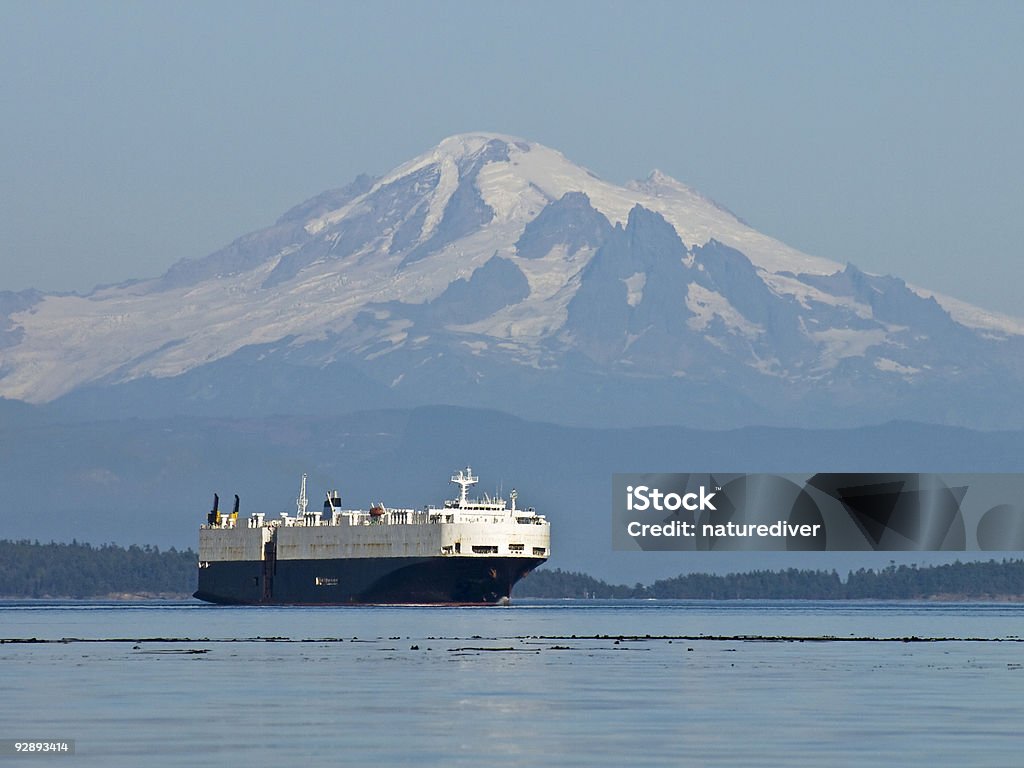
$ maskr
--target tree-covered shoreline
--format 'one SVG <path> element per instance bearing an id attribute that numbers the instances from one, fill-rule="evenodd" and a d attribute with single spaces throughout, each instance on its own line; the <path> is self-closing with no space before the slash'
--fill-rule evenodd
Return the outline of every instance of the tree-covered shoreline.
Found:
<path id="1" fill-rule="evenodd" d="M 880 570 L 862 569 L 849 572 L 844 580 L 837 571 L 787 569 L 776 571 L 763 570 L 723 575 L 693 573 L 633 586 L 611 584 L 583 573 L 544 568 L 535 571 L 515 586 L 514 598 L 713 599 L 913 600 L 918 599 L 1024 600 L 1024 559 L 1006 559 L 923 566 L 891 565 Z M 148 546 L 93 545 L 76 542 L 66 543 L 0 540 L 0 598 L 136 599 L 142 597 L 187 598 L 196 590 L 198 555 L 190 549 L 182 551 Z"/>
<path id="2" fill-rule="evenodd" d="M 0 540 L 0 596 L 11 598 L 93 598 L 130 599 L 142 597 L 188 597 L 195 591 L 197 576 L 197 554 L 191 550 L 178 551 L 173 547 L 163 552 L 157 547 L 133 545 L 125 548 L 114 544 L 93 545 L 79 542 L 42 544 L 38 542 Z"/>
<path id="3" fill-rule="evenodd" d="M 895 600 L 940 599 L 989 600 L 1024 600 L 1024 559 L 998 561 L 966 562 L 932 566 L 892 565 L 880 570 L 862 569 L 849 572 L 844 582 L 837 571 L 787 569 L 779 571 L 766 570 L 720 575 L 693 573 L 656 581 L 650 585 L 614 585 L 581 573 L 549 569 L 535 570 L 515 587 L 515 597 L 626 599 L 731 599 Z"/>

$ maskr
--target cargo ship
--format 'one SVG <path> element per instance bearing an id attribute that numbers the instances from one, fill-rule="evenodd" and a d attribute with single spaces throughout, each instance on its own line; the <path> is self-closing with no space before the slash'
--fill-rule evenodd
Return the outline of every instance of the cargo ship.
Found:
<path id="1" fill-rule="evenodd" d="M 232 513 L 221 513 L 218 495 L 199 534 L 198 599 L 216 604 L 281 605 L 361 605 L 374 604 L 507 605 L 514 584 L 550 557 L 550 523 L 532 508 L 519 508 L 514 488 L 507 501 L 499 495 L 470 499 L 469 488 L 479 482 L 469 466 L 451 476 L 451 482 L 460 487 L 458 498 L 420 509 L 396 509 L 378 503 L 365 510 L 342 509 L 338 490 L 327 491 L 322 510 L 309 509 L 306 494 L 307 475 L 302 476 L 295 515 L 283 512 L 276 518 L 259 512 L 240 519 L 238 495 Z"/>

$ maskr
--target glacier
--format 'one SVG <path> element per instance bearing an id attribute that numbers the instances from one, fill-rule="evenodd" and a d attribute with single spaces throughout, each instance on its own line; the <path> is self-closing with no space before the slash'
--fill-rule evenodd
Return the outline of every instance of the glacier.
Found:
<path id="1" fill-rule="evenodd" d="M 59 403 L 113 413 L 240 411 L 246 413 L 337 412 L 384 405 L 464 404 L 568 423 L 658 423 L 659 418 L 698 426 L 862 424 L 903 417 L 984 428 L 1024 424 L 1024 410 L 1012 393 L 1024 380 L 1024 321 L 982 309 L 905 282 L 800 252 L 751 228 L 726 209 L 660 171 L 623 186 L 607 182 L 549 147 L 493 132 L 455 135 L 378 178 L 364 177 L 299 204 L 272 224 L 204 257 L 182 259 L 162 276 L 97 289 L 87 294 L 0 293 L 0 397 L 32 403 Z"/>

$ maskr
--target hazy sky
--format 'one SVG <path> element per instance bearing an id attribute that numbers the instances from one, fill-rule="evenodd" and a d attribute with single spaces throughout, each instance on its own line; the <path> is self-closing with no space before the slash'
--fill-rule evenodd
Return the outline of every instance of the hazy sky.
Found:
<path id="1" fill-rule="evenodd" d="M 659 168 L 722 203 L 750 224 L 804 251 L 906 279 L 993 309 L 1024 316 L 1020 301 L 1024 228 L 1024 2 L 483 3 L 0 2 L 0 289 L 88 290 L 96 284 L 157 275 L 179 258 L 200 256 L 271 222 L 293 204 L 362 173 L 381 174 L 454 133 L 481 129 L 513 134 L 554 147 L 604 178 L 621 183 Z"/>

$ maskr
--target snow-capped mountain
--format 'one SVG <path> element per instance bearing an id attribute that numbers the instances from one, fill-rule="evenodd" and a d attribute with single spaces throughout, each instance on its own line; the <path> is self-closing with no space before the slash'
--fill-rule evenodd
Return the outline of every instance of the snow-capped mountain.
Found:
<path id="1" fill-rule="evenodd" d="M 497 134 L 458 134 L 376 180 L 364 176 L 294 207 L 273 224 L 203 258 L 181 260 L 162 277 L 98 289 L 87 296 L 0 293 L 0 396 L 35 403 L 55 401 L 97 412 L 341 412 L 367 406 L 454 403 L 491 407 L 530 417 L 574 422 L 733 425 L 745 423 L 861 423 L 901 417 L 984 426 L 1024 423 L 1018 396 L 1024 376 L 1024 324 L 903 283 L 799 252 L 750 228 L 728 211 L 660 172 L 622 187 L 602 180 L 548 147 Z"/>

